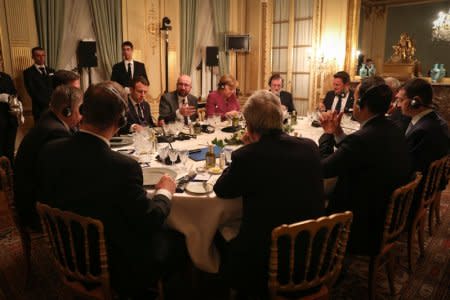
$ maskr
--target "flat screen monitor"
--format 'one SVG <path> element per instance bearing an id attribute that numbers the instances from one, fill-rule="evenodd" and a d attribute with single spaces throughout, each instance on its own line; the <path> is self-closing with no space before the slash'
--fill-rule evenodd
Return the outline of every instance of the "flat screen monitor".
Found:
<path id="1" fill-rule="evenodd" d="M 247 34 L 243 35 L 225 35 L 225 47 L 226 51 L 245 52 L 249 52 L 250 48 L 249 40 L 249 36 L 250 35 Z"/>

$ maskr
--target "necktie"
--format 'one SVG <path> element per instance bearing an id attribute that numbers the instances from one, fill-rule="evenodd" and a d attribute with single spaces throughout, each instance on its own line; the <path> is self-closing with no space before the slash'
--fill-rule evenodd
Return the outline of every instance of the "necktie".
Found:
<path id="1" fill-rule="evenodd" d="M 139 118 L 142 121 L 144 121 L 144 117 L 143 110 L 141 106 L 141 104 L 136 104 Z"/>
<path id="2" fill-rule="evenodd" d="M 42 76 L 46 76 L 46 74 L 45 67 L 39 67 L 40 73 L 41 71 Z"/>
<path id="3" fill-rule="evenodd" d="M 338 96 L 338 100 L 337 103 L 335 107 L 335 111 L 339 112 L 341 111 L 342 99 L 342 95 L 340 94 L 336 96 Z"/>
<path id="4" fill-rule="evenodd" d="M 132 79 L 131 67 L 131 63 L 128 63 L 128 68 L 127 72 L 130 79 Z"/>

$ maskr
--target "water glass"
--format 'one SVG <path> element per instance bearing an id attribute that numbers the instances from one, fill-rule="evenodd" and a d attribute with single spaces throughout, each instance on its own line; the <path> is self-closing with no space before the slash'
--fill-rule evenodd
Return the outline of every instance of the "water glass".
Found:
<path id="1" fill-rule="evenodd" d="M 225 156 L 226 164 L 230 164 L 232 162 L 231 155 L 233 151 L 233 148 L 229 147 L 225 147 L 223 150 L 223 151 L 225 154 Z"/>
<path id="2" fill-rule="evenodd" d="M 180 150 L 179 153 L 180 160 L 184 168 L 186 168 L 186 163 L 189 156 L 189 152 L 190 151 L 182 149 L 184 150 Z"/>
<path id="3" fill-rule="evenodd" d="M 173 166 L 175 164 L 178 158 L 178 151 L 175 149 L 170 149 L 169 152 L 169 158 Z"/>

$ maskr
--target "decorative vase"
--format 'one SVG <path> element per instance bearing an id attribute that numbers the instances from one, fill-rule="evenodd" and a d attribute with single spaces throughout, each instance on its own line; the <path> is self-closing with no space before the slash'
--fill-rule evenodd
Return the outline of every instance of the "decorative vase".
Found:
<path id="1" fill-rule="evenodd" d="M 371 77 L 369 76 L 374 76 L 376 73 L 376 69 L 374 65 L 372 64 L 371 64 L 368 70 L 368 76 Z"/>
<path id="2" fill-rule="evenodd" d="M 441 69 L 439 67 L 440 64 L 434 64 L 433 68 L 430 70 L 430 74 L 431 80 L 434 84 L 435 83 L 440 79 L 441 73 Z"/>
<path id="3" fill-rule="evenodd" d="M 437 80 L 439 83 L 443 78 L 444 76 L 445 78 L 446 73 L 446 69 L 444 68 L 444 64 L 439 64 L 439 72 L 440 70 L 439 76 Z"/>
<path id="4" fill-rule="evenodd" d="M 365 64 L 363 63 L 361 66 L 360 70 L 359 68 L 359 76 L 362 78 L 368 77 L 368 72 Z"/>

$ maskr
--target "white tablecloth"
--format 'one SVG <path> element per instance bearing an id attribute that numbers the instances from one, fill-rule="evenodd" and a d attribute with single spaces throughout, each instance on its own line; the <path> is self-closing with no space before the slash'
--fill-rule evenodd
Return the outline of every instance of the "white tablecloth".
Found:
<path id="1" fill-rule="evenodd" d="M 173 198 L 171 211 L 167 219 L 167 224 L 172 228 L 184 234 L 186 239 L 187 248 L 191 258 L 195 266 L 204 271 L 213 273 L 218 272 L 220 259 L 217 250 L 214 245 L 213 240 L 215 233 L 219 230 L 226 240 L 230 240 L 238 233 L 242 208 L 242 203 L 241 199 L 219 199 L 213 192 L 207 195 L 197 195 L 186 193 L 176 193 Z M 222 139 L 231 137 L 232 133 L 225 133 L 219 130 L 212 134 L 201 134 L 195 139 L 184 141 L 177 141 L 172 144 L 175 149 L 196 149 L 204 147 L 215 138 Z M 295 131 L 291 134 L 313 139 L 316 143 L 323 132 L 322 128 L 310 127 L 311 121 L 305 117 L 299 117 L 297 125 L 293 127 Z M 155 160 L 155 154 L 150 155 L 146 154 L 139 157 L 141 160 L 150 161 L 150 167 L 169 167 L 160 163 Z M 189 159 L 188 166 L 193 167 L 204 165 L 204 161 L 198 162 L 194 162 Z M 187 173 L 180 170 L 180 166 L 175 166 L 176 171 L 182 175 Z M 224 123 L 219 125 L 221 127 L 228 125 Z"/>

